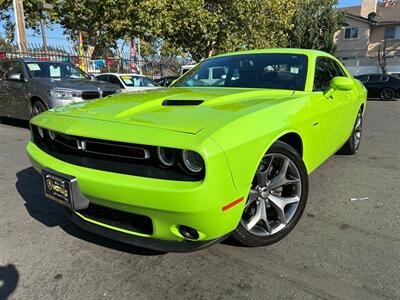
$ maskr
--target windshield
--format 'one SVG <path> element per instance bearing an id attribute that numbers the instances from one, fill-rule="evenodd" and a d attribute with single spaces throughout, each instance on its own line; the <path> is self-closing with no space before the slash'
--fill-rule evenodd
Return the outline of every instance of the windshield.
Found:
<path id="1" fill-rule="evenodd" d="M 71 63 L 59 62 L 30 62 L 26 63 L 30 76 L 34 78 L 47 78 L 70 79 L 82 79 L 80 78 L 90 79 L 90 76 L 77 67 Z"/>
<path id="2" fill-rule="evenodd" d="M 155 82 L 150 79 L 146 77 L 130 75 L 121 75 L 120 77 L 126 86 L 131 87 L 153 87 L 158 86 Z"/>
<path id="3" fill-rule="evenodd" d="M 218 57 L 206 60 L 189 71 L 174 84 L 175 87 L 228 87 L 251 88 L 285 89 L 292 90 L 304 90 L 305 86 L 307 71 L 307 55 L 269 53 L 271 54 L 243 54 Z"/>

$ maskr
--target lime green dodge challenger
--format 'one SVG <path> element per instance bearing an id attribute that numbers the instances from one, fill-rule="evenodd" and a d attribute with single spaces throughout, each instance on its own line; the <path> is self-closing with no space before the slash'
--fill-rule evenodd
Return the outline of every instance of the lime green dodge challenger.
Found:
<path id="1" fill-rule="evenodd" d="M 359 148 L 362 130 L 362 119 L 366 103 L 366 90 L 358 80 L 354 79 L 338 60 L 323 52 L 295 49 L 268 49 L 227 54 L 205 60 L 181 77 L 169 88 L 134 94 L 121 94 L 53 109 L 43 113 L 31 120 L 32 137 L 26 149 L 34 167 L 43 176 L 45 196 L 67 207 L 69 218 L 84 229 L 122 242 L 162 251 L 189 251 L 203 248 L 230 236 L 246 246 L 263 246 L 276 242 L 286 236 L 295 226 L 304 211 L 308 195 L 308 175 L 334 153 L 355 154 Z"/>

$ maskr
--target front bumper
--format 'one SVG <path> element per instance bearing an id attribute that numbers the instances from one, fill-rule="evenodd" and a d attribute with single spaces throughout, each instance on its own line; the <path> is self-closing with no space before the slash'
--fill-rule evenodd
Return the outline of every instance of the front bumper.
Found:
<path id="1" fill-rule="evenodd" d="M 216 239 L 204 241 L 186 241 L 166 240 L 144 237 L 134 235 L 121 232 L 88 222 L 81 218 L 71 210 L 65 209 L 67 217 L 78 226 L 85 230 L 98 235 L 131 245 L 163 252 L 190 252 L 200 250 L 222 241 L 229 237 L 230 233 L 224 235 Z"/>
<path id="2" fill-rule="evenodd" d="M 90 202 L 100 206 L 134 214 L 142 215 L 151 218 L 153 227 L 152 235 L 136 232 L 102 223 L 82 215 L 78 212 L 70 211 L 71 219 L 85 229 L 107 237 L 139 246 L 162 251 L 190 251 L 203 248 L 224 238 L 237 227 L 242 213 L 245 200 L 227 210 L 222 210 L 225 206 L 248 193 L 245 189 L 240 191 L 234 187 L 228 164 L 224 155 L 216 155 L 210 158 L 211 162 L 206 178 L 200 182 L 183 182 L 141 177 L 114 173 L 86 168 L 66 163 L 47 154 L 30 141 L 27 146 L 28 155 L 35 169 L 39 172 L 44 168 L 48 167 L 61 173 L 71 175 L 77 178 L 80 191 Z M 184 225 L 196 229 L 199 234 L 199 239 L 193 242 L 185 239 L 178 230 L 178 225 Z M 214 152 L 211 148 L 210 153 Z"/>

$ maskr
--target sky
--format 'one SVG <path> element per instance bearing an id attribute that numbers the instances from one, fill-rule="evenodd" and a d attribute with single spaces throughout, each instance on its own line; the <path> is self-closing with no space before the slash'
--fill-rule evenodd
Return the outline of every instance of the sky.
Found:
<path id="1" fill-rule="evenodd" d="M 51 28 L 47 27 L 46 29 L 47 45 L 59 45 L 65 48 L 69 48 L 70 45 L 72 45 L 70 41 L 68 41 L 67 36 L 64 35 L 62 29 L 59 25 L 55 25 Z M 35 35 L 33 31 L 28 29 L 27 32 L 27 39 L 29 43 L 42 44 L 42 39 L 41 35 Z M 343 7 L 356 5 L 360 5 L 361 0 L 339 0 L 339 4 L 338 7 Z M 1 25 L 1 19 L 0 21 L 0 36 L 4 37 L 4 31 Z"/>

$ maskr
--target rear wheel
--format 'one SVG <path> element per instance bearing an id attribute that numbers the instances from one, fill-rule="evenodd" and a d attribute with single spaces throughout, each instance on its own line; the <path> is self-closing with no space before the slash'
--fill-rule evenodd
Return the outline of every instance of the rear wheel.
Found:
<path id="1" fill-rule="evenodd" d="M 31 116 L 34 117 L 47 110 L 47 109 L 43 102 L 39 100 L 36 100 L 32 105 L 32 111 Z"/>
<path id="2" fill-rule="evenodd" d="M 340 154 L 348 155 L 352 155 L 356 154 L 359 148 L 362 135 L 363 114 L 362 109 L 360 109 L 357 115 L 356 121 L 351 135 L 344 145 L 343 146 L 338 152 Z"/>
<path id="3" fill-rule="evenodd" d="M 394 99 L 395 97 L 395 91 L 393 89 L 389 88 L 385 88 L 380 92 L 380 96 L 381 100 L 386 101 L 390 101 Z"/>
<path id="4" fill-rule="evenodd" d="M 239 242 L 248 246 L 264 246 L 277 242 L 288 234 L 295 226 L 301 217 L 305 207 L 308 195 L 308 175 L 303 162 L 299 154 L 290 146 L 282 142 L 276 142 L 268 151 L 263 158 L 256 172 L 248 198 L 239 225 L 233 233 L 233 237 Z"/>

